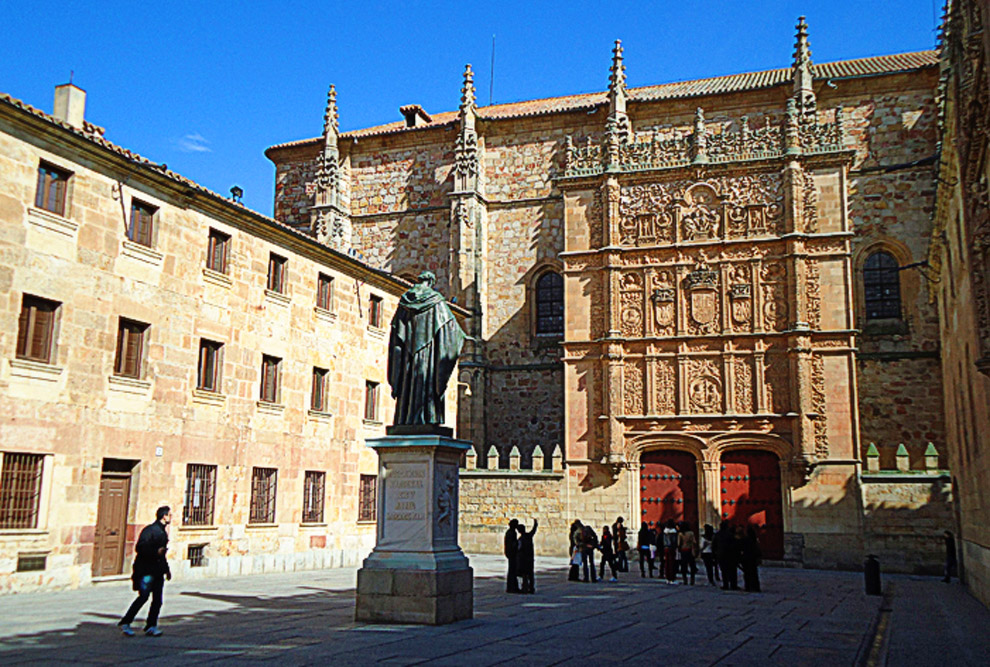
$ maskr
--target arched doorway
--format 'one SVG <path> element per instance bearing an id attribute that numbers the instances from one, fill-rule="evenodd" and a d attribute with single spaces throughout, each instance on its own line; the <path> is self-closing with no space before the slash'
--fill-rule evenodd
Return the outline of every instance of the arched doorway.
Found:
<path id="1" fill-rule="evenodd" d="M 720 473 L 721 497 L 721 517 L 736 524 L 753 525 L 758 529 L 763 556 L 770 559 L 783 559 L 783 519 L 780 466 L 778 456 L 771 452 L 758 450 L 732 450 L 724 453 L 721 458 Z"/>
<path id="2" fill-rule="evenodd" d="M 692 453 L 676 450 L 654 450 L 641 454 L 640 474 L 641 521 L 646 521 L 651 528 L 662 522 L 672 519 L 676 521 L 687 521 L 696 531 L 698 522 L 698 501 L 697 459 Z"/>

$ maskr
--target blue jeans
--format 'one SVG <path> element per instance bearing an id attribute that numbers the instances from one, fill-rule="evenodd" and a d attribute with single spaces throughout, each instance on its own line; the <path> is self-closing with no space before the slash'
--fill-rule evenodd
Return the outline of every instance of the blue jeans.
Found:
<path id="1" fill-rule="evenodd" d="M 583 579 L 585 582 L 589 582 L 589 565 L 590 567 L 590 578 L 592 582 L 597 581 L 594 559 L 594 550 L 584 549 L 582 551 L 582 557 Z"/>
<path id="2" fill-rule="evenodd" d="M 153 577 L 150 587 L 140 590 L 137 597 L 119 623 L 119 625 L 131 624 L 138 612 L 151 595 L 152 599 L 151 604 L 145 625 L 145 629 L 156 626 L 163 599 L 163 589 L 165 580 L 163 576 Z"/>

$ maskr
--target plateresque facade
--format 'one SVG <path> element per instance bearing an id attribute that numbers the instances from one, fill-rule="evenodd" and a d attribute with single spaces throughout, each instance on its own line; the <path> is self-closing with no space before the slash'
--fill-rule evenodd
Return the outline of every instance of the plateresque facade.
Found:
<path id="1" fill-rule="evenodd" d="M 804 19 L 798 25 L 792 68 L 641 88 L 627 87 L 622 46 L 615 43 L 607 92 L 478 108 L 470 65 L 466 68 L 459 111 L 430 114 L 417 105 L 402 106 L 403 122 L 339 134 L 336 91 L 331 88 L 323 136 L 271 147 L 266 153 L 276 165 L 275 218 L 336 246 L 356 248 L 378 266 L 406 277 L 428 267 L 470 313 L 469 332 L 479 340 L 466 348 L 460 367 L 459 434 L 477 447 L 462 477 L 462 528 L 466 548 L 494 550 L 507 518 L 539 516 L 544 553 L 565 553 L 567 526 L 575 517 L 602 526 L 622 514 L 630 525 L 682 517 L 699 525 L 734 517 L 761 525 L 768 556 L 806 565 L 857 567 L 868 552 L 879 552 L 891 567 L 929 570 L 941 560 L 940 533 L 951 521 L 945 462 L 937 314 L 923 273 L 910 267 L 926 258 L 935 187 L 937 53 L 927 51 L 813 65 Z M 550 462 L 559 447 L 567 469 L 555 471 Z"/>

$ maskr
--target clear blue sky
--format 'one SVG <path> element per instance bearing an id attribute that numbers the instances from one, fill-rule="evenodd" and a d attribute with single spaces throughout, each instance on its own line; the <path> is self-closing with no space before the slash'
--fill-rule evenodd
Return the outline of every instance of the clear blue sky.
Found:
<path id="1" fill-rule="evenodd" d="M 106 137 L 225 195 L 235 182 L 244 188 L 246 205 L 270 216 L 275 169 L 262 153 L 271 144 L 319 135 L 327 85 L 336 83 L 342 129 L 347 130 L 399 120 L 398 106 L 416 102 L 432 113 L 456 108 L 464 63 L 473 63 L 481 103 L 488 103 L 492 36 L 496 35 L 494 101 L 505 102 L 600 90 L 606 88 L 612 40 L 623 39 L 629 85 L 635 86 L 789 66 L 797 16 L 807 14 L 814 61 L 818 62 L 934 48 L 937 0 L 694 1 L 610 2 L 603 0 L 469 2 L 285 1 L 281 2 L 161 2 L 0 0 L 0 90 L 50 112 L 54 85 L 66 82 L 72 69 L 75 83 L 87 91 L 87 119 L 108 129 Z"/>

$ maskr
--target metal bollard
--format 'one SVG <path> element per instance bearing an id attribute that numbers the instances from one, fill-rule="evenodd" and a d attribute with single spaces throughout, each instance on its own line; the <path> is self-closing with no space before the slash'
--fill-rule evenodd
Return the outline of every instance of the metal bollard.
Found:
<path id="1" fill-rule="evenodd" d="M 868 555 L 864 565 L 865 585 L 865 591 L 867 595 L 881 595 L 882 591 L 880 571 L 880 565 L 876 555 Z"/>

